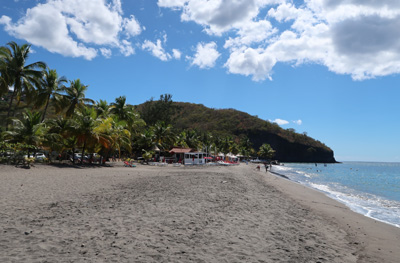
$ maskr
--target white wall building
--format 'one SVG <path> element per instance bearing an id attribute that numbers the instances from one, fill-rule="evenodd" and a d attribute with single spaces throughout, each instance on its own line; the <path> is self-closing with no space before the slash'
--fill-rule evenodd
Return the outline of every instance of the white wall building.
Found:
<path id="1" fill-rule="evenodd" d="M 184 164 L 187 165 L 199 165 L 207 163 L 205 157 L 207 157 L 207 154 L 203 152 L 190 152 L 184 154 Z"/>

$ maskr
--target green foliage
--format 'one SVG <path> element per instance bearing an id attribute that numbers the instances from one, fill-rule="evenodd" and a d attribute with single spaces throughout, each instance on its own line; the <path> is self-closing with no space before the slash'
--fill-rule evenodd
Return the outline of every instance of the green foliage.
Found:
<path id="1" fill-rule="evenodd" d="M 151 126 L 156 124 L 158 122 L 163 122 L 166 124 L 171 124 L 175 115 L 178 111 L 177 104 L 174 104 L 172 100 L 172 95 L 168 94 L 163 94 L 165 95 L 161 95 L 159 100 L 155 101 L 151 97 L 151 99 L 147 101 L 139 107 L 139 111 L 142 118 L 146 123 L 146 124 Z"/>
<path id="2" fill-rule="evenodd" d="M 259 156 L 263 158 L 270 159 L 274 156 L 275 152 L 269 144 L 263 144 L 260 148 L 258 154 Z"/>
<path id="3" fill-rule="evenodd" d="M 2 134 L 2 142 L 13 143 L 14 147 L 23 145 L 30 146 L 22 150 L 13 150 L 16 156 L 24 151 L 35 151 L 40 148 L 50 151 L 55 150 L 64 154 L 81 150 L 82 156 L 86 151 L 102 153 L 105 157 L 110 154 L 135 152 L 139 154 L 143 153 L 148 156 L 157 147 L 162 151 L 166 151 L 173 146 L 181 146 L 215 153 L 240 153 L 245 156 L 255 155 L 254 147 L 260 147 L 259 154 L 267 158 L 273 154 L 272 146 L 277 150 L 276 155 L 282 157 L 292 154 L 292 161 L 299 155 L 312 162 L 316 156 L 333 156 L 332 150 L 322 143 L 309 137 L 307 133 L 299 134 L 293 129 L 283 129 L 278 125 L 233 109 L 211 109 L 197 104 L 173 102 L 170 94 L 161 95 L 158 101 L 151 99 L 136 107 L 128 104 L 125 96 L 118 97 L 110 105 L 105 101 L 101 100 L 96 103 L 85 96 L 88 86 L 82 84 L 79 79 L 70 82 L 69 88 L 64 86 L 68 79 L 59 76 L 56 71 L 45 67 L 44 62 L 27 63 L 30 48 L 27 44 L 19 46 L 14 42 L 9 42 L 7 47 L 0 47 L 0 94 L 3 98 L 0 102 L 0 125 L 4 126 Z M 14 116 L 12 124 L 7 126 L 8 116 Z"/>

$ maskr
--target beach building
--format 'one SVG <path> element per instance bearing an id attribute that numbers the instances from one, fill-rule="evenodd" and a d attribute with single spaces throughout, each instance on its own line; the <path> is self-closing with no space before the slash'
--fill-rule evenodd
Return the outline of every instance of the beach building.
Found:
<path id="1" fill-rule="evenodd" d="M 185 156 L 183 156 L 187 153 L 195 151 L 191 148 L 179 147 L 174 147 L 168 152 L 173 155 L 173 159 L 175 163 L 183 163 L 184 161 Z"/>
<path id="2" fill-rule="evenodd" d="M 203 152 L 189 152 L 184 154 L 184 164 L 187 165 L 199 165 L 206 164 L 206 162 L 207 154 Z"/>

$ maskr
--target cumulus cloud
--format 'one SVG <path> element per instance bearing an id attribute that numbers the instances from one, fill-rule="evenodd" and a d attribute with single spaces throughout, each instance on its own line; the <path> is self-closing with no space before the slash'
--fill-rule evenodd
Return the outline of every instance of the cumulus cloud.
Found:
<path id="1" fill-rule="evenodd" d="M 104 48 L 100 48 L 100 51 L 102 55 L 106 58 L 110 58 L 112 55 L 112 51 L 110 49 Z"/>
<path id="2" fill-rule="evenodd" d="M 253 80 L 260 81 L 271 78 L 274 66 L 278 63 L 287 63 L 298 66 L 304 63 L 314 63 L 326 66 L 331 72 L 350 75 L 355 80 L 360 80 L 393 74 L 400 73 L 400 1 L 396 0 L 307 0 L 301 5 L 297 5 L 288 0 L 158 0 L 158 6 L 166 8 L 172 8 L 181 12 L 181 21 L 192 21 L 202 26 L 205 33 L 214 36 L 225 38 L 225 43 L 224 47 L 229 54 L 225 66 L 229 73 L 251 76 Z"/>
<path id="3" fill-rule="evenodd" d="M 142 49 L 151 52 L 152 55 L 158 58 L 163 61 L 167 61 L 171 59 L 171 55 L 165 52 L 164 48 L 162 46 L 161 40 L 159 39 L 155 42 L 157 43 L 154 43 L 146 39 L 142 45 Z"/>
<path id="4" fill-rule="evenodd" d="M 275 123 L 279 125 L 285 125 L 289 124 L 289 121 L 281 119 L 277 118 L 279 119 L 271 120 L 270 121 L 270 122 Z"/>
<path id="5" fill-rule="evenodd" d="M 196 54 L 191 58 L 188 59 L 192 61 L 190 64 L 195 65 L 202 69 L 205 69 L 214 67 L 217 59 L 220 57 L 220 53 L 217 50 L 217 45 L 214 41 L 209 43 L 198 43 L 197 47 L 196 48 Z"/>
<path id="6" fill-rule="evenodd" d="M 164 33 L 163 40 L 159 39 L 154 43 L 146 39 L 142 45 L 142 49 L 150 52 L 153 56 L 158 58 L 163 61 L 168 61 L 172 59 L 173 58 L 179 60 L 181 57 L 181 53 L 179 50 L 175 49 L 172 50 L 172 54 L 166 52 L 163 46 L 163 42 L 165 44 L 167 41 L 167 35 L 165 34 Z"/>
<path id="7" fill-rule="evenodd" d="M 293 123 L 298 125 L 302 125 L 302 120 L 299 119 L 299 120 L 292 121 Z"/>
<path id="8" fill-rule="evenodd" d="M 270 78 L 270 73 L 272 69 L 276 62 L 276 59 L 262 49 L 244 48 L 233 51 L 225 65 L 230 73 L 241 74 L 247 76 L 251 75 L 253 80 L 258 81 L 263 80 L 267 77 Z"/>
<path id="9" fill-rule="evenodd" d="M 173 49 L 172 52 L 173 52 L 172 55 L 175 59 L 179 60 L 181 57 L 182 53 L 177 49 Z"/>
<path id="10" fill-rule="evenodd" d="M 193 21 L 205 27 L 205 31 L 214 35 L 220 35 L 225 32 L 234 28 L 240 27 L 241 24 L 246 23 L 256 17 L 259 13 L 259 9 L 269 4 L 280 2 L 283 2 L 280 0 L 234 0 L 236 1 L 228 0 L 159 0 L 157 4 L 161 7 L 171 8 L 182 11 L 181 17 L 182 21 Z"/>
<path id="11" fill-rule="evenodd" d="M 52 52 L 61 54 L 65 56 L 80 57 L 90 60 L 97 56 L 98 51 L 106 57 L 110 55 L 109 48 L 119 48 L 124 55 L 129 55 L 134 53 L 132 46 L 128 39 L 141 33 L 140 25 L 133 16 L 124 19 L 120 0 L 92 0 L 88 1 L 72 0 L 48 0 L 46 3 L 38 4 L 34 7 L 27 10 L 24 16 L 16 22 L 12 22 L 11 18 L 3 15 L 0 19 L 0 24 L 4 24 L 6 32 L 18 38 L 23 39 L 33 44 L 44 48 Z"/>

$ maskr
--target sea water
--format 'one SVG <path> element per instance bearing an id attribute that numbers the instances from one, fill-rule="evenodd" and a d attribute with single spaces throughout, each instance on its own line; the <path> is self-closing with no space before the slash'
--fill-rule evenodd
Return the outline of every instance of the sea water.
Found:
<path id="1" fill-rule="evenodd" d="M 400 227 L 400 163 L 351 162 L 345 162 L 336 164 L 308 164 L 286 163 L 282 166 L 273 166 L 271 171 L 283 175 L 296 182 L 321 191 L 330 197 L 339 201 L 346 205 L 352 210 L 374 219 Z"/>

